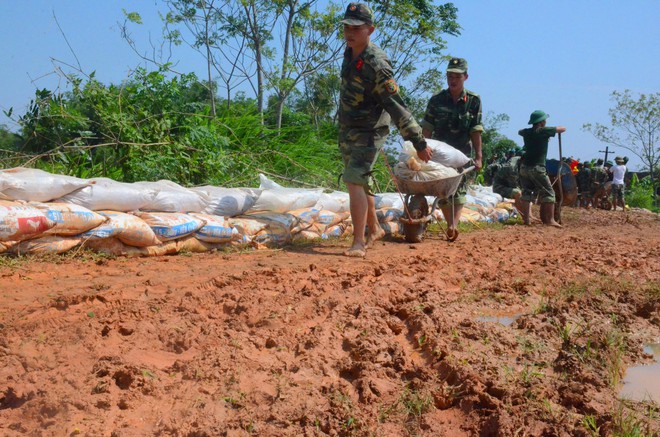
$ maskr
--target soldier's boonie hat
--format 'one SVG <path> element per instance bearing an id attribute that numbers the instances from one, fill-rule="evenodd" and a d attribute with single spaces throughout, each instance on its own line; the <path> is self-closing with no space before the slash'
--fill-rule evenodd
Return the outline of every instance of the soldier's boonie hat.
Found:
<path id="1" fill-rule="evenodd" d="M 618 156 L 615 158 L 615 162 L 618 164 L 624 164 L 625 162 L 624 158 L 620 156 Z"/>
<path id="2" fill-rule="evenodd" d="M 608 161 L 610 160 L 606 161 L 605 165 L 610 167 L 614 166 L 613 165 L 612 161 Z"/>
<path id="3" fill-rule="evenodd" d="M 541 110 L 536 110 L 534 111 L 533 111 L 528 122 L 528 124 L 534 124 L 539 123 L 547 119 L 550 116 Z"/>
<path id="4" fill-rule="evenodd" d="M 366 4 L 360 3 L 355 3 L 353 2 L 348 5 L 345 13 L 344 18 L 341 22 L 343 24 L 355 26 L 359 26 L 364 24 L 373 25 L 374 19 L 372 10 Z"/>
<path id="5" fill-rule="evenodd" d="M 468 64 L 466 60 L 462 58 L 452 58 L 449 62 L 447 68 L 447 73 L 458 73 L 463 74 L 467 73 Z"/>

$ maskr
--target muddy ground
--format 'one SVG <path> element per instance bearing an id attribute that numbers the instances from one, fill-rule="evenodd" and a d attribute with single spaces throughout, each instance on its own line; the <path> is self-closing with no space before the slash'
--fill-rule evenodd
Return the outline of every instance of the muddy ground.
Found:
<path id="1" fill-rule="evenodd" d="M 75 257 L 4 259 L 0 271 L 0 435 L 89 436 L 326 436 L 549 436 L 612 435 L 637 428 L 644 435 L 658 435 L 658 403 L 619 401 L 620 380 L 628 366 L 653 362 L 653 356 L 643 351 L 644 344 L 660 343 L 660 222 L 658 215 L 635 211 L 628 213 L 564 208 L 565 229 L 515 225 L 477 228 L 450 244 L 431 233 L 421 244 L 410 245 L 394 238 L 378 243 L 363 260 L 341 257 L 348 240 L 289 247 L 283 250 L 220 252 L 146 258 L 110 258 L 80 253 Z"/>

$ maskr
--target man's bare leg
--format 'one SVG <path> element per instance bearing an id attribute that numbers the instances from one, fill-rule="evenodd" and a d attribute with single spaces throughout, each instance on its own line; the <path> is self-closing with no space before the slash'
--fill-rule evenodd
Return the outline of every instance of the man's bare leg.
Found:
<path id="1" fill-rule="evenodd" d="M 461 212 L 462 214 L 463 205 L 453 204 L 455 205 L 449 204 L 440 207 L 444 217 L 447 222 L 447 239 L 450 241 L 454 241 L 458 236 L 457 224 L 460 222 Z"/>
<path id="2" fill-rule="evenodd" d="M 366 256 L 365 228 L 367 220 L 367 214 L 369 206 L 367 194 L 363 186 L 351 183 L 347 183 L 350 201 L 350 210 L 353 227 L 353 242 L 351 248 L 344 252 L 344 256 L 357 257 L 362 257 Z"/>
<path id="3" fill-rule="evenodd" d="M 367 214 L 366 218 L 367 222 L 368 233 L 366 237 L 366 241 L 365 248 L 371 248 L 377 240 L 383 239 L 385 232 L 381 227 L 378 221 L 375 206 L 375 200 L 374 196 L 367 195 L 367 199 L 368 205 Z"/>

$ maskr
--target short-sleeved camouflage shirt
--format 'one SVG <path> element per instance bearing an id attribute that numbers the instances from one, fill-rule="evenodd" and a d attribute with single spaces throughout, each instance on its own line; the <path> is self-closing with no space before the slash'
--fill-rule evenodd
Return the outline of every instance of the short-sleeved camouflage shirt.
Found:
<path id="1" fill-rule="evenodd" d="M 393 76 L 393 70 L 387 55 L 373 43 L 369 44 L 356 60 L 352 60 L 352 49 L 347 49 L 344 55 L 341 74 L 342 82 L 340 91 L 339 118 L 340 129 L 339 142 L 382 145 L 385 141 L 389 132 L 390 121 L 392 120 L 405 140 L 409 140 L 417 146 L 424 138 L 420 127 L 401 99 L 398 86 Z"/>
<path id="2" fill-rule="evenodd" d="M 432 132 L 432 138 L 449 144 L 469 156 L 471 155 L 470 133 L 478 131 L 483 133 L 482 118 L 482 109 L 480 97 L 471 91 L 464 89 L 456 104 L 447 88 L 432 96 L 427 105 L 426 112 L 421 126 L 428 129 Z"/>

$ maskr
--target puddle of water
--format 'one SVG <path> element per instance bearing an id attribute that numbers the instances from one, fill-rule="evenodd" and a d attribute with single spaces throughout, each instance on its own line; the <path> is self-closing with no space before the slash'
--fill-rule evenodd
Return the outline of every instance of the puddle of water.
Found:
<path id="1" fill-rule="evenodd" d="M 653 402 L 660 403 L 660 344 L 652 344 L 645 347 L 645 352 L 654 355 L 655 364 L 635 366 L 628 368 L 623 380 L 623 385 L 619 395 L 620 397 L 637 401 L 645 401 L 652 400 Z"/>
<path id="2" fill-rule="evenodd" d="M 476 318 L 476 322 L 489 323 L 498 323 L 504 326 L 508 326 L 512 325 L 515 321 L 523 315 L 523 313 L 517 313 L 513 314 L 505 314 L 489 316 L 481 316 Z"/>

